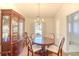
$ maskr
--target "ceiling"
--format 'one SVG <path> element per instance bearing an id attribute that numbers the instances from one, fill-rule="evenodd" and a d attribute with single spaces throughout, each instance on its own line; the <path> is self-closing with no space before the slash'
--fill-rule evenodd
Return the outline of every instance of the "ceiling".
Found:
<path id="1" fill-rule="evenodd" d="M 14 4 L 10 3 L 4 3 L 0 4 L 0 6 L 1 10 L 2 8 L 5 9 L 11 9 L 15 10 L 19 12 L 26 17 L 36 18 L 38 16 L 45 18 L 43 17 L 49 17 L 50 18 L 56 16 L 57 12 L 61 9 L 62 5 L 63 4 L 57 3 L 12 3 Z"/>
<path id="2" fill-rule="evenodd" d="M 19 3 L 21 4 L 15 4 L 16 8 L 26 17 L 29 17 L 34 18 L 38 16 L 43 17 L 54 17 L 56 14 L 61 8 L 62 4 L 58 4 L 57 2 L 57 4 L 51 3 L 40 3 L 42 4 L 36 3 L 25 3 L 27 4 L 23 3 Z"/>

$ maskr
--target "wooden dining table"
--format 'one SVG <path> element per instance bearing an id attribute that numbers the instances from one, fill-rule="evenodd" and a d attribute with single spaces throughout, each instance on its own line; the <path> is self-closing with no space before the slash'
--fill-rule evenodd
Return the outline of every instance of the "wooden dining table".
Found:
<path id="1" fill-rule="evenodd" d="M 53 40 L 51 38 L 39 36 L 37 37 L 35 37 L 32 41 L 33 44 L 40 45 L 41 46 L 41 50 L 40 51 L 42 56 L 43 54 L 43 56 L 47 55 L 47 52 L 46 47 L 47 47 L 54 44 Z"/>

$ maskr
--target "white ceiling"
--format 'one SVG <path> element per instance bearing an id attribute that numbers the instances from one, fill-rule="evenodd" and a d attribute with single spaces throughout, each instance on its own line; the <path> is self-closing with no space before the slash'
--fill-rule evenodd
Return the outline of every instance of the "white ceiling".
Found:
<path id="1" fill-rule="evenodd" d="M 40 15 L 40 17 L 54 17 L 56 14 L 61 8 L 62 4 L 58 4 L 48 3 L 40 3 L 42 4 L 36 3 L 25 3 L 27 4 L 22 3 L 20 4 L 15 4 L 16 8 L 26 17 L 30 17 L 34 18 Z"/>

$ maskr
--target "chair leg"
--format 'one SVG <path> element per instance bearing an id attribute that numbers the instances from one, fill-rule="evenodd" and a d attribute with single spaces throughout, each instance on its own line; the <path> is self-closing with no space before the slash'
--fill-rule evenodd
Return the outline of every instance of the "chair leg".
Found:
<path id="1" fill-rule="evenodd" d="M 27 55 L 28 57 L 29 55 L 29 51 Z"/>
<path id="2" fill-rule="evenodd" d="M 57 55 L 58 56 L 62 56 L 62 50 L 60 50 Z"/>
<path id="3" fill-rule="evenodd" d="M 34 55 L 32 51 L 32 57 Z"/>
<path id="4" fill-rule="evenodd" d="M 60 50 L 60 53 L 59 51 L 58 56 L 62 56 L 62 50 Z"/>
<path id="5" fill-rule="evenodd" d="M 27 54 L 29 57 L 29 48 L 28 50 L 28 54 Z"/>
<path id="6" fill-rule="evenodd" d="M 61 57 L 62 55 L 62 49 L 61 51 Z"/>
<path id="7" fill-rule="evenodd" d="M 58 50 L 57 56 L 61 55 L 60 54 Z"/>

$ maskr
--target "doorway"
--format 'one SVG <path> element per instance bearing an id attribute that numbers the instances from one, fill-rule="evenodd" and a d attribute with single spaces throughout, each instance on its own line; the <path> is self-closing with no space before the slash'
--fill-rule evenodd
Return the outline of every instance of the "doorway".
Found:
<path id="1" fill-rule="evenodd" d="M 79 52 L 79 11 L 78 11 L 76 12 L 75 12 L 69 15 L 68 18 L 67 26 L 68 32 L 67 30 L 68 36 L 67 34 L 68 40 L 68 52 Z"/>

